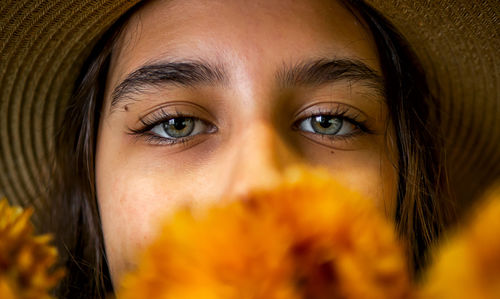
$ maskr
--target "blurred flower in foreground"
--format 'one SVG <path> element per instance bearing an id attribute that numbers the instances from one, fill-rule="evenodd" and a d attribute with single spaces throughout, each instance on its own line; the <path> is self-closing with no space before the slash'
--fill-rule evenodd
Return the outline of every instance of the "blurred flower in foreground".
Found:
<path id="1" fill-rule="evenodd" d="M 313 172 L 295 168 L 288 171 L 282 183 L 273 190 L 254 191 L 243 198 L 221 201 L 216 205 L 204 210 L 183 209 L 175 214 L 163 227 L 158 237 L 145 252 L 138 269 L 124 278 L 118 298 L 197 298 L 263 298 L 267 299 L 292 298 L 410 298 L 410 281 L 403 251 L 396 239 L 393 226 L 384 219 L 369 200 L 361 198 L 330 179 L 326 172 L 317 171 Z"/>
<path id="2" fill-rule="evenodd" d="M 465 298 L 496 299 L 500 298 L 500 186 L 498 186 L 481 204 L 472 216 L 472 221 L 460 229 L 456 235 L 439 250 L 435 251 L 434 258 L 435 262 L 426 275 L 418 298 L 443 299 L 458 299 Z"/>
<path id="3" fill-rule="evenodd" d="M 51 239 L 49 235 L 33 236 L 33 227 L 29 220 L 33 210 L 29 209 L 24 211 L 18 207 L 10 207 L 6 199 L 0 200 L 0 298 L 5 299 L 17 298 L 22 299 L 38 299 L 51 298 L 49 295 L 49 290 L 54 287 L 63 275 L 63 270 L 50 271 L 57 258 L 57 253 L 56 249 L 48 245 Z"/>

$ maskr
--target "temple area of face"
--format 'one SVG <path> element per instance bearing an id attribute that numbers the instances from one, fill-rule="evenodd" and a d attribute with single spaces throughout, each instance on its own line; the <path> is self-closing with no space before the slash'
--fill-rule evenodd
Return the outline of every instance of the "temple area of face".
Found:
<path id="1" fill-rule="evenodd" d="M 163 62 L 145 65 L 132 72 L 113 90 L 111 102 L 111 111 L 127 103 L 136 99 L 137 95 L 148 92 L 148 88 L 155 87 L 177 86 L 192 87 L 203 85 L 227 87 L 230 83 L 230 75 L 225 67 L 201 61 L 187 61 Z M 283 64 L 275 73 L 275 84 L 281 88 L 291 88 L 299 86 L 317 86 L 340 81 L 358 82 L 372 89 L 375 94 L 384 95 L 384 83 L 381 75 L 359 60 L 345 59 L 325 59 L 305 60 L 292 64 Z"/>

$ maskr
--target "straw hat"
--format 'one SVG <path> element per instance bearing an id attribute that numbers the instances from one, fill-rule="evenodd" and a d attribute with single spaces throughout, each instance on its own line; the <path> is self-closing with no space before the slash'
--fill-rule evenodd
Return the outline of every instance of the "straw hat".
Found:
<path id="1" fill-rule="evenodd" d="M 59 125 L 76 79 L 85 58 L 100 35 L 121 15 L 139 0 L 0 0 L 0 196 L 5 195 L 12 202 L 21 204 L 36 203 L 44 187 L 40 176 L 47 171 L 47 163 L 52 144 L 52 140 Z M 448 159 L 453 187 L 458 195 L 466 199 L 485 187 L 487 183 L 500 176 L 500 108 L 499 15 L 500 5 L 498 0 L 443 0 L 439 1 L 419 0 L 367 0 L 371 5 L 387 17 L 408 40 L 421 60 L 427 73 L 432 91 L 442 102 L 442 118 L 447 140 Z"/>

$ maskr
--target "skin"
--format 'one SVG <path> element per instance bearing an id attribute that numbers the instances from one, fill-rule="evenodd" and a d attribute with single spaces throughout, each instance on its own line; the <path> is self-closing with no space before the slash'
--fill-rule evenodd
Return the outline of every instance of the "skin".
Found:
<path id="1" fill-rule="evenodd" d="M 332 1 L 291 0 L 219 1 L 149 1 L 130 18 L 113 51 L 98 134 L 96 164 L 97 193 L 108 260 L 113 281 L 116 285 L 123 273 L 133 267 L 136 253 L 153 238 L 157 220 L 184 204 L 202 205 L 225 196 L 238 196 L 252 189 L 271 187 L 287 167 L 298 163 L 326 168 L 341 182 L 375 202 L 386 215 L 392 215 L 396 194 L 395 152 L 389 145 L 393 135 L 384 98 L 373 88 L 362 82 L 345 80 L 316 85 L 303 84 L 286 86 L 276 80 L 276 74 L 284 67 L 319 58 L 336 59 L 350 59 L 361 61 L 377 73 L 381 73 L 374 41 L 365 26 L 340 4 Z M 159 84 L 155 87 L 145 86 L 116 105 L 112 105 L 113 91 L 126 77 L 145 64 L 161 61 L 203 61 L 223 68 L 226 76 L 221 84 Z M 162 110 L 168 113 L 187 114 L 211 123 L 210 128 L 180 143 L 168 144 L 158 138 L 129 133 L 144 127 L 140 120 Z M 315 132 L 305 132 L 293 125 L 305 117 L 338 110 L 365 122 L 371 133 L 355 134 L 343 138 L 331 139 Z M 356 132 L 356 127 L 344 120 L 343 129 Z"/>

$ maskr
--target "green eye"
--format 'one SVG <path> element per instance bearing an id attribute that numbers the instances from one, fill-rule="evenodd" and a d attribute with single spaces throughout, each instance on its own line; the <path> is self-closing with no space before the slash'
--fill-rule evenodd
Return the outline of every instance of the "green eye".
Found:
<path id="1" fill-rule="evenodd" d="M 179 117 L 168 120 L 167 122 L 166 122 L 161 125 L 163 125 L 163 129 L 168 136 L 176 138 L 186 137 L 188 136 L 193 132 L 194 128 L 194 120 L 191 118 Z"/>
<path id="2" fill-rule="evenodd" d="M 351 133 L 355 130 L 354 126 L 343 119 L 343 118 L 332 115 L 318 115 L 310 117 L 304 119 L 300 122 L 298 127 L 302 130 L 308 132 L 315 133 L 323 135 L 346 135 Z"/>
<path id="3" fill-rule="evenodd" d="M 204 122 L 198 119 L 191 117 L 175 117 L 167 120 L 157 125 L 151 129 L 151 132 L 161 137 L 169 139 L 175 139 L 187 137 L 196 135 L 202 133 L 206 130 L 206 126 Z"/>
<path id="4" fill-rule="evenodd" d="M 339 132 L 343 124 L 343 120 L 337 117 L 332 116 L 328 115 L 321 115 L 315 116 L 310 118 L 310 124 L 313 129 L 316 133 L 328 135 L 333 135 Z"/>

